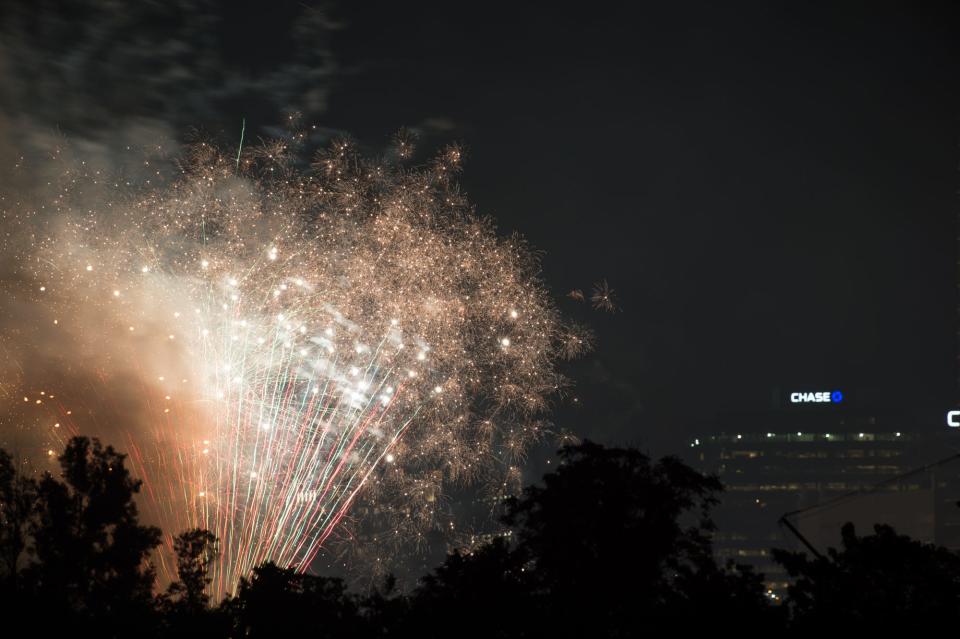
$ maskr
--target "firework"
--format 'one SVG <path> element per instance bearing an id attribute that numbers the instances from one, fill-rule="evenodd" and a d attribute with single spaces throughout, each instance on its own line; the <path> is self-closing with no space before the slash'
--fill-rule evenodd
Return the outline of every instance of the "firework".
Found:
<path id="1" fill-rule="evenodd" d="M 609 285 L 606 280 L 602 280 L 594 285 L 593 291 L 590 299 L 592 304 L 595 309 L 602 310 L 609 312 L 616 312 L 618 308 L 614 295 L 614 291 Z"/>
<path id="2" fill-rule="evenodd" d="M 270 143 L 229 156 L 199 144 L 176 178 L 133 189 L 92 171 L 73 168 L 60 176 L 55 194 L 39 207 L 6 196 L 4 216 L 12 272 L 5 293 L 19 300 L 21 310 L 7 320 L 3 343 L 18 379 L 3 388 L 37 416 L 43 456 L 72 433 L 94 434 L 125 446 L 143 483 L 144 509 L 170 535 L 193 526 L 209 529 L 220 538 L 220 556 L 212 568 L 212 591 L 217 596 L 232 592 L 239 578 L 267 559 L 305 571 L 320 549 L 332 543 L 358 498 L 383 519 L 397 544 L 438 524 L 443 486 L 476 480 L 500 488 L 518 479 L 517 466 L 531 442 L 545 434 L 542 412 L 564 382 L 555 370 L 558 358 L 582 352 L 590 338 L 562 323 L 539 278 L 537 262 L 521 239 L 499 237 L 490 221 L 477 217 L 455 186 L 461 151 L 448 147 L 426 168 L 410 169 L 397 164 L 412 154 L 412 140 L 401 134 L 391 163 L 359 159 L 348 142 L 337 142 L 316 157 L 313 172 L 295 171 L 287 142 Z"/>

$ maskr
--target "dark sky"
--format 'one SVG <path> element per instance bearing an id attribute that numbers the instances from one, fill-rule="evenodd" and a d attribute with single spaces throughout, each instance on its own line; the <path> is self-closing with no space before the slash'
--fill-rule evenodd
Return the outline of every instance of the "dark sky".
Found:
<path id="1" fill-rule="evenodd" d="M 337 2 L 294 23 L 306 6 L 299 1 L 237 2 L 197 0 L 144 4 L 126 13 L 91 0 L 65 14 L 56 2 L 0 2 L 0 109 L 11 131 L 53 130 L 93 148 L 153 138 L 156 131 L 177 137 L 196 124 L 235 142 L 244 116 L 250 133 L 267 127 L 269 104 L 295 104 L 324 130 L 349 132 L 374 152 L 402 125 L 422 131 L 424 152 L 458 140 L 468 149 L 463 185 L 480 212 L 496 217 L 503 232 L 521 231 L 544 255 L 545 276 L 565 311 L 590 323 L 597 335 L 598 351 L 571 367 L 581 407 L 559 407 L 555 421 L 584 436 L 669 452 L 706 428 L 715 414 L 767 409 L 772 389 L 845 389 L 864 411 L 898 416 L 896 429 L 942 429 L 944 410 L 958 401 L 955 385 L 956 222 L 960 132 L 960 11 L 947 3 L 808 3 L 762 2 L 586 3 L 566 9 L 559 3 Z M 616 291 L 622 311 L 598 313 L 562 297 L 571 288 L 587 289 L 605 277 Z"/>
<path id="2" fill-rule="evenodd" d="M 956 385 L 958 171 L 960 160 L 960 10 L 947 3 L 739 2 L 563 3 L 362 2 L 311 0 L 187 0 L 119 5 L 98 0 L 5 0 L 0 3 L 0 158 L 44 156 L 67 139 L 91 165 L 122 172 L 166 138 L 174 155 L 180 142 L 211 137 L 233 149 L 245 118 L 249 140 L 273 131 L 285 108 L 298 108 L 319 127 L 313 143 L 347 131 L 369 152 L 378 153 L 402 125 L 422 133 L 422 159 L 449 142 L 462 141 L 468 153 L 462 185 L 481 213 L 495 217 L 503 233 L 518 231 L 543 252 L 544 276 L 564 312 L 591 325 L 597 336 L 597 351 L 570 366 L 579 402 L 558 405 L 553 418 L 561 428 L 607 443 L 636 444 L 657 455 L 684 450 L 689 438 L 718 429 L 717 416 L 768 410 L 772 390 L 845 390 L 855 411 L 881 415 L 881 430 L 943 430 L 945 409 L 960 403 Z M 615 290 L 621 311 L 608 315 L 564 297 L 605 278 Z M 551 451 L 533 454 L 525 480 L 536 479 Z"/>
<path id="3" fill-rule="evenodd" d="M 944 5 L 810 3 L 585 3 L 574 9 L 484 3 L 427 5 L 347 2 L 335 12 L 344 25 L 331 42 L 340 71 L 323 124 L 348 131 L 365 143 L 378 145 L 400 125 L 424 125 L 427 145 L 461 139 L 469 151 L 463 184 L 480 211 L 495 216 L 504 231 L 518 230 L 543 251 L 547 283 L 560 295 L 607 277 L 623 309 L 614 315 L 583 313 L 599 336 L 597 352 L 573 368 L 584 408 L 559 411 L 556 418 L 582 435 L 670 452 L 717 412 L 766 409 L 773 387 L 843 388 L 854 392 L 863 410 L 902 416 L 917 428 L 941 428 L 944 409 L 955 400 L 955 228 L 960 110 L 958 14 Z"/>

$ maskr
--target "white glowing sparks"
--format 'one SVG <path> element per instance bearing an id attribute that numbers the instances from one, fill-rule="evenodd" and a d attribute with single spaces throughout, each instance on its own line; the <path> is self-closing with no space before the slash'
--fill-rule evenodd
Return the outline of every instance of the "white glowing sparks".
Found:
<path id="1" fill-rule="evenodd" d="M 51 309 L 30 344 L 14 344 L 11 352 L 24 361 L 54 336 L 78 342 L 62 359 L 63 369 L 107 388 L 45 403 L 26 387 L 6 396 L 25 396 L 22 410 L 40 411 L 69 403 L 106 415 L 113 404 L 133 407 L 128 418 L 81 426 L 106 442 L 137 447 L 130 461 L 145 482 L 144 510 L 168 532 L 207 527 L 221 539 L 221 555 L 211 567 L 211 588 L 217 595 L 232 591 L 240 577 L 267 559 L 304 571 L 322 545 L 346 544 L 333 533 L 356 501 L 368 499 L 384 528 L 413 534 L 436 525 L 444 485 L 500 475 L 511 477 L 528 444 L 542 434 L 538 422 L 556 383 L 556 361 L 563 350 L 579 344 L 561 324 L 539 278 L 536 260 L 521 241 L 499 237 L 490 224 L 476 217 L 453 183 L 460 154 L 451 148 L 426 169 L 370 168 L 339 143 L 318 162 L 319 173 L 303 179 L 292 165 L 274 173 L 263 171 L 253 150 L 249 164 L 224 162 L 206 145 L 176 181 L 143 192 L 121 193 L 109 207 L 72 209 L 65 196 L 41 246 L 1 239 L 5 253 L 19 257 L 28 298 Z M 40 455 L 80 426 L 44 420 Z M 103 211 L 123 211 L 104 225 Z M 393 464 L 388 472 L 375 472 L 382 463 Z M 71 320 L 54 333 L 60 317 Z"/>

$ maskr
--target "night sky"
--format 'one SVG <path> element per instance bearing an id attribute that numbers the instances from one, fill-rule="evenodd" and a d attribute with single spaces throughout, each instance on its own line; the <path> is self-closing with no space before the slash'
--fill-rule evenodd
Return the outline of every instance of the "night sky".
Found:
<path id="1" fill-rule="evenodd" d="M 582 410 L 557 414 L 582 435 L 669 451 L 718 412 L 766 409 L 773 387 L 840 387 L 851 390 L 863 411 L 902 416 L 918 429 L 942 429 L 944 409 L 955 401 L 955 234 L 960 104 L 958 13 L 929 5 L 788 6 L 784 3 L 740 3 L 733 9 L 712 3 L 683 2 L 665 6 L 585 4 L 575 11 L 485 4 L 468 10 L 445 3 L 421 11 L 403 3 L 364 4 L 342 12 L 345 24 L 332 47 L 347 73 L 336 83 L 326 121 L 374 144 L 399 125 L 425 124 L 436 140 L 463 139 L 469 152 L 463 184 L 481 211 L 495 216 L 503 230 L 518 230 L 543 251 L 547 283 L 559 294 L 606 277 L 620 299 L 621 313 L 585 315 L 599 337 L 596 353 L 574 368 Z"/>
<path id="2" fill-rule="evenodd" d="M 76 170 L 146 192 L 178 174 L 192 143 L 210 141 L 238 163 L 270 138 L 299 139 L 295 169 L 307 169 L 310 153 L 348 135 L 365 158 L 382 158 L 402 126 L 420 138 L 413 165 L 425 166 L 448 144 L 459 143 L 466 153 L 460 185 L 480 214 L 493 217 L 501 234 L 521 233 L 542 255 L 543 278 L 563 315 L 593 329 L 597 349 L 563 368 L 575 387 L 549 414 L 557 430 L 607 444 L 636 446 L 653 456 L 688 452 L 691 439 L 724 430 L 822 431 L 817 410 L 791 413 L 812 421 L 778 427 L 774 391 L 844 391 L 843 416 L 877 416 L 876 432 L 942 432 L 946 410 L 960 406 L 958 382 L 958 195 L 960 160 L 960 5 L 953 3 L 752 2 L 510 3 L 180 0 L 126 5 L 109 0 L 10 0 L 0 3 L 0 190 L 57 210 L 60 180 Z M 435 467 L 415 468 L 403 490 L 360 497 L 365 514 L 342 526 L 313 566 L 326 572 L 368 566 L 417 576 L 440 561 L 455 533 L 490 531 L 492 505 L 506 493 L 538 479 L 555 461 L 556 439 L 535 448 L 525 463 L 508 451 L 510 483 L 474 464 L 452 465 L 483 446 L 455 446 L 440 438 L 443 462 L 490 485 L 456 484 Z M 123 372 L 110 353 L 75 350 L 30 334 L 73 335 L 45 315 L 74 307 L 20 295 L 35 283 L 20 273 L 45 264 L 29 245 L 58 243 L 46 235 L 47 214 L 5 217 L 0 236 L 11 250 L 0 251 L 0 370 L 13 395 L 0 384 L 0 445 L 61 426 L 45 414 L 48 377 L 78 397 L 103 382 L 102 368 Z M 92 411 L 77 410 L 79 424 L 115 423 L 127 433 L 155 436 L 144 385 L 111 382 L 108 401 L 90 392 Z M 253 484 L 296 488 L 288 504 L 314 503 L 310 480 L 272 483 L 247 450 L 230 468 Z M 90 230 L 136 228 L 152 215 L 132 216 L 96 191 L 84 205 L 107 222 Z M 378 529 L 382 513 L 417 520 L 417 511 L 434 527 L 414 540 L 393 525 Z M 616 292 L 613 313 L 591 307 L 590 291 L 603 280 Z M 100 336 L 103 322 L 85 297 L 78 335 Z M 390 455 L 372 483 L 422 462 Z M 40 356 L 49 352 L 70 363 L 66 373 Z M 55 461 L 53 447 L 34 445 L 44 464 Z M 414 233 L 402 247 L 435 246 Z M 259 512 L 255 500 L 229 517 Z M 389 542 L 402 550 L 379 562 Z M 309 133 L 291 138 L 290 121 Z"/>
<path id="3" fill-rule="evenodd" d="M 503 233 L 519 231 L 542 252 L 545 277 L 565 312 L 590 324 L 597 334 L 597 352 L 570 367 L 579 406 L 559 406 L 554 421 L 583 436 L 609 442 L 638 444 L 656 453 L 673 452 L 721 412 L 765 410 L 774 388 L 844 388 L 864 411 L 898 416 L 908 428 L 943 429 L 943 411 L 955 402 L 956 229 L 960 111 L 958 12 L 947 4 L 831 3 L 585 3 L 571 10 L 554 4 L 343 2 L 322 9 L 323 39 L 293 34 L 303 3 L 210 3 L 219 21 L 204 22 L 165 5 L 134 13 L 67 14 L 58 37 L 35 33 L 42 55 L 25 54 L 5 69 L 33 91 L 43 91 L 35 117 L 69 137 L 89 135 L 101 110 L 107 134 L 133 116 L 159 119 L 176 138 L 195 124 L 232 141 L 245 117 L 252 132 L 271 130 L 270 97 L 302 109 L 324 135 L 348 133 L 376 153 L 402 125 L 420 132 L 422 155 L 455 140 L 468 150 L 462 185 L 480 212 L 494 217 Z M 621 311 L 608 315 L 563 297 L 605 278 L 616 292 Z M 73 38 L 101 38 L 86 68 L 75 67 Z M 162 46 L 174 31 L 193 46 L 174 54 Z M 29 111 L 4 92 L 7 111 Z M 297 93 L 296 80 L 312 82 L 316 91 Z M 256 83 L 237 80 L 244 74 L 260 75 Z M 164 74 L 173 59 L 179 71 Z"/>

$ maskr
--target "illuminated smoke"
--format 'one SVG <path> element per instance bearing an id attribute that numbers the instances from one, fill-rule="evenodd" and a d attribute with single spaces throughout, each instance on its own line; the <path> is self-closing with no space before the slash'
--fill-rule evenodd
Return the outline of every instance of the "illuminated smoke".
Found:
<path id="1" fill-rule="evenodd" d="M 490 221 L 477 216 L 455 187 L 461 151 L 451 146 L 423 169 L 363 160 L 347 142 L 338 142 L 317 156 L 312 172 L 296 171 L 285 142 L 244 149 L 241 159 L 199 144 L 175 180 L 129 189 L 122 180 L 77 166 L 63 170 L 50 197 L 39 203 L 5 194 L 3 212 L 6 315 L 0 344 L 7 359 L 0 391 L 17 423 L 31 426 L 21 439 L 41 464 L 73 433 L 96 435 L 130 452 L 133 470 L 144 479 L 143 509 L 169 536 L 190 527 L 208 528 L 220 538 L 221 558 L 213 568 L 213 593 L 231 593 L 239 578 L 266 559 L 305 570 L 323 546 L 350 541 L 336 536 L 358 498 L 383 520 L 395 546 L 437 527 L 443 486 L 477 481 L 500 490 L 519 479 L 518 466 L 530 444 L 546 433 L 543 417 L 549 398 L 564 386 L 556 362 L 589 346 L 589 335 L 562 323 L 540 280 L 537 261 L 521 239 L 499 237 Z M 397 163 L 411 155 L 408 139 L 400 136 Z M 160 554 L 161 568 L 170 571 L 169 555 Z M 15 429 L 5 424 L 7 442 Z"/>

